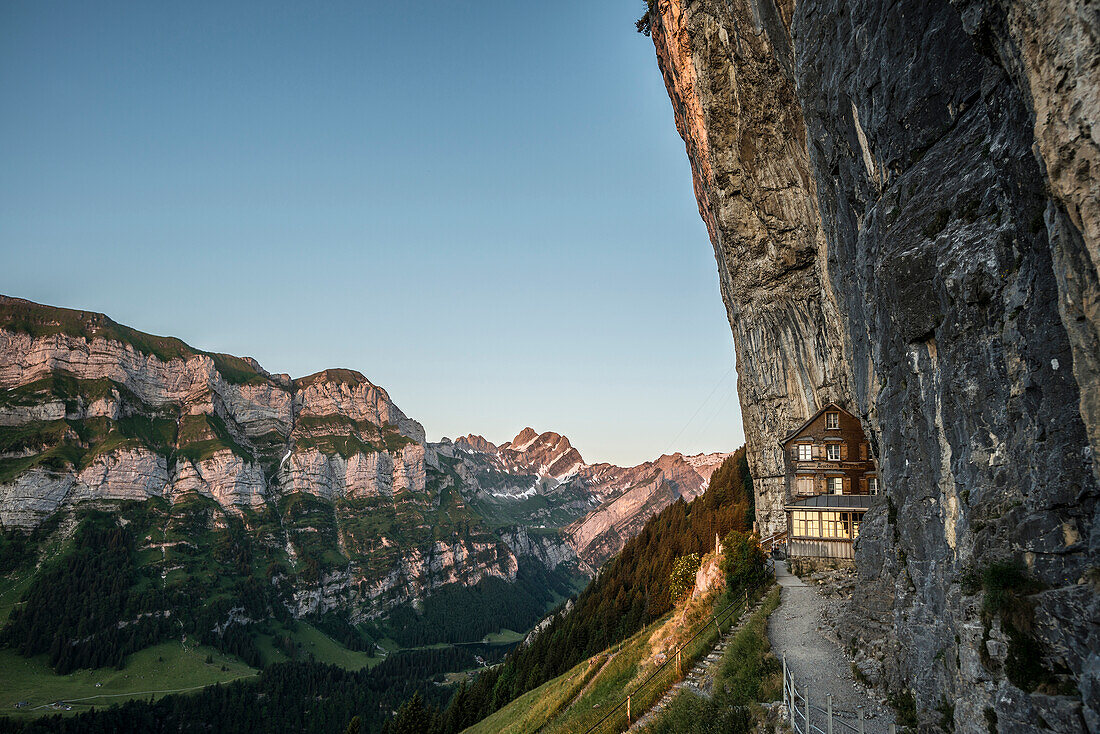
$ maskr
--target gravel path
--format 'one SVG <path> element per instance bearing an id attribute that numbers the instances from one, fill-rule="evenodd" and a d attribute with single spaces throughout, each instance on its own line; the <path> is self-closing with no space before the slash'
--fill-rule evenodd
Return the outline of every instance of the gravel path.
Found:
<path id="1" fill-rule="evenodd" d="M 780 606 L 769 618 L 768 633 L 775 656 L 785 658 L 800 691 L 808 685 L 812 704 L 825 709 L 825 694 L 832 694 L 834 711 L 854 712 L 860 704 L 865 708 L 865 734 L 888 734 L 888 725 L 894 722 L 894 713 L 867 694 L 866 689 L 854 680 L 849 662 L 836 643 L 821 633 L 825 626 L 821 618 L 825 601 L 815 588 L 807 585 L 786 570 L 786 564 L 778 561 L 775 565 L 776 578 L 782 588 Z M 810 721 L 825 730 L 824 715 L 819 722 L 813 713 Z M 833 731 L 842 732 L 844 728 L 836 727 Z"/>

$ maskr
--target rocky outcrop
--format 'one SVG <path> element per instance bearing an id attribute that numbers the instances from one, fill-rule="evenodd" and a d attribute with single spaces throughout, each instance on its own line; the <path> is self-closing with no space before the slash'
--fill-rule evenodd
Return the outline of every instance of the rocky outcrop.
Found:
<path id="1" fill-rule="evenodd" d="M 471 586 L 486 578 L 496 578 L 509 582 L 515 581 L 519 566 L 519 559 L 509 546 L 491 537 L 480 540 L 437 541 L 424 547 L 408 547 L 383 575 L 372 577 L 363 575 L 362 570 L 356 567 L 325 574 L 318 584 L 294 589 L 292 609 L 297 616 L 325 613 L 332 610 L 348 610 L 353 622 L 376 617 L 397 606 L 419 602 L 441 587 L 453 584 Z"/>
<path id="2" fill-rule="evenodd" d="M 424 429 L 420 424 L 404 415 L 393 402 L 386 391 L 370 382 L 361 374 L 352 370 L 330 369 L 294 381 L 294 405 L 298 417 L 321 417 L 338 415 L 356 422 L 364 422 L 377 426 L 392 426 L 399 433 L 419 443 L 425 443 Z"/>
<path id="3" fill-rule="evenodd" d="M 721 568 L 721 553 L 712 553 L 704 557 L 696 574 L 695 582 L 691 594 L 692 599 L 702 598 L 725 585 L 725 581 Z"/>
<path id="4" fill-rule="evenodd" d="M 394 452 L 351 453 L 347 458 L 339 454 L 326 453 L 318 449 L 294 450 L 281 465 L 277 479 L 282 490 L 286 492 L 304 492 L 329 500 L 345 497 L 361 498 L 368 497 L 391 497 L 403 491 L 423 491 L 426 483 L 425 445 L 412 443 Z"/>
<path id="5" fill-rule="evenodd" d="M 539 564 L 548 569 L 553 570 L 564 564 L 575 564 L 579 571 L 591 577 L 596 571 L 582 559 L 578 558 L 576 551 L 560 534 L 535 531 L 529 528 L 519 526 L 501 531 L 501 538 L 518 558 L 532 558 L 537 560 Z"/>
<path id="6" fill-rule="evenodd" d="M 1096 455 L 1100 421 L 1096 206 L 1098 62 L 1095 9 L 1083 2 L 812 0 L 656 0 L 647 15 L 657 55 L 692 166 L 701 213 L 710 233 L 737 348 L 740 393 L 760 519 L 772 530 L 778 517 L 777 438 L 829 400 L 837 400 L 861 416 L 884 481 L 886 499 L 863 523 L 856 553 L 861 575 L 844 635 L 853 646 L 885 650 L 880 683 L 915 695 L 919 715 L 929 726 L 941 720 L 946 700 L 956 731 L 1023 731 L 1100 729 L 1100 618 L 1094 579 L 1100 540 Z M 997 573 L 1020 563 L 1028 582 L 1006 593 L 1019 600 L 1015 615 L 983 599 Z M 889 639 L 868 639 L 886 620 Z"/>
<path id="7" fill-rule="evenodd" d="M 468 452 L 493 453 L 497 451 L 497 446 L 480 435 L 470 434 L 457 439 L 453 442 L 455 447 Z"/>
<path id="8" fill-rule="evenodd" d="M 0 296 L 0 422 L 23 461 L 7 460 L 9 479 L 0 481 L 0 526 L 31 526 L 62 506 L 88 500 L 143 499 L 152 495 L 169 498 L 195 492 L 214 498 L 227 509 L 259 506 L 277 495 L 301 491 L 326 497 L 391 494 L 404 488 L 422 492 L 425 485 L 424 429 L 399 410 L 384 390 L 351 370 L 328 370 L 293 382 L 284 376 L 268 373 L 251 360 L 199 352 L 176 340 L 134 332 L 98 314 L 49 307 Z"/>

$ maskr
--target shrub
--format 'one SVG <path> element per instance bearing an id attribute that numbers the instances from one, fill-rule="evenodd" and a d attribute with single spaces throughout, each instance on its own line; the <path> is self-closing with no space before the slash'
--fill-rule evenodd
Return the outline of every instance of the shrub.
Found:
<path id="1" fill-rule="evenodd" d="M 635 25 L 637 32 L 647 36 L 651 36 L 651 29 L 652 15 L 655 9 L 656 0 L 644 0 L 646 7 L 646 12 L 636 21 Z"/>
<path id="2" fill-rule="evenodd" d="M 741 588 L 751 588 L 764 583 L 766 574 L 765 569 L 766 557 L 755 537 L 745 532 L 731 530 L 723 540 L 724 553 L 721 563 L 721 568 L 726 577 L 727 587 L 731 592 Z"/>
<path id="3" fill-rule="evenodd" d="M 915 699 L 912 692 L 908 689 L 889 695 L 889 702 L 891 706 L 895 711 L 897 715 L 897 723 L 902 726 L 908 727 L 918 725 L 918 720 Z"/>
<path id="4" fill-rule="evenodd" d="M 669 594 L 674 605 L 694 588 L 696 576 L 701 563 L 701 559 L 698 553 L 693 553 L 677 558 L 669 575 Z"/>
<path id="5" fill-rule="evenodd" d="M 1055 684 L 1054 674 L 1044 666 L 1042 645 L 1033 637 L 1034 609 L 1030 596 L 1041 590 L 1041 585 L 1029 575 L 1023 565 L 1014 561 L 1003 561 L 993 563 L 981 570 L 972 569 L 962 577 L 963 592 L 971 594 L 983 591 L 981 614 L 987 638 L 994 618 L 1000 617 L 1001 627 L 1009 641 L 1008 654 L 1005 663 L 1005 673 L 1010 682 L 1025 691 L 1031 692 L 1041 687 L 1048 688 Z"/>

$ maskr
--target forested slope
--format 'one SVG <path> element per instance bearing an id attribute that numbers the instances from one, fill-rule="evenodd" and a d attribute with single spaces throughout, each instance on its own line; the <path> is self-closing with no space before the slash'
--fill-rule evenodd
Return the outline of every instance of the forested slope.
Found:
<path id="1" fill-rule="evenodd" d="M 461 731 L 519 696 L 568 671 L 578 663 L 627 638 L 673 608 L 667 584 L 676 559 L 692 553 L 703 554 L 714 549 L 716 534 L 723 537 L 731 530 L 750 530 L 753 522 L 752 483 L 742 447 L 716 470 L 705 493 L 690 503 L 676 502 L 649 520 L 639 534 L 626 543 L 621 553 L 606 564 L 571 606 L 559 610 L 533 639 L 510 653 L 503 665 L 481 674 L 472 685 L 460 689 L 442 717 L 420 719 L 424 711 L 406 708 L 405 714 L 419 721 L 428 721 L 441 734 Z M 399 718 L 393 731 L 407 730 Z"/>

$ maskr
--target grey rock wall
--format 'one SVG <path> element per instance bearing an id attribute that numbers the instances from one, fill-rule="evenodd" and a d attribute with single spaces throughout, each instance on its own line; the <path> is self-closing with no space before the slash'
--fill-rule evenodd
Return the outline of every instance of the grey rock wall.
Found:
<path id="1" fill-rule="evenodd" d="M 1097 386 L 1096 157 L 1097 72 L 1096 9 L 1089 3 L 804 0 L 796 3 L 659 0 L 650 15 L 655 47 L 692 165 L 700 209 L 711 233 L 737 348 L 742 405 L 753 468 L 767 473 L 775 439 L 826 399 L 840 399 L 861 416 L 879 463 L 888 500 L 870 513 L 856 548 L 861 582 L 841 634 L 847 644 L 880 657 L 866 666 L 894 694 L 911 692 L 926 727 L 950 720 L 957 731 L 1074 731 L 1100 728 L 1097 578 Z M 1015 606 L 987 603 L 989 568 L 1018 563 L 1027 581 L 1007 591 Z M 785 223 L 755 251 L 744 244 L 763 223 Z M 758 499 L 768 519 L 778 513 L 775 495 L 766 488 Z M 783 183 L 754 198 L 752 181 L 765 179 Z M 756 158 L 770 131 L 783 144 Z M 820 227 L 796 249 L 785 239 Z M 790 226 L 792 210 L 810 217 L 801 229 Z"/>

